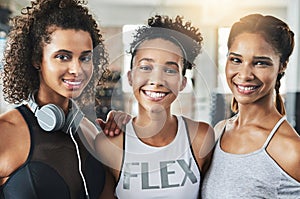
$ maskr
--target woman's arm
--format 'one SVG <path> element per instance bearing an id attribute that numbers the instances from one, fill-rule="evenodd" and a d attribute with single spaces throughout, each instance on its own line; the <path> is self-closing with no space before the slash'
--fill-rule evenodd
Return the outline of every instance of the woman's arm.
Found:
<path id="1" fill-rule="evenodd" d="M 116 183 L 113 176 L 107 167 L 106 167 L 105 184 L 102 192 L 99 198 L 100 199 L 116 199 L 116 198 L 114 194 L 115 186 L 116 188 Z"/>

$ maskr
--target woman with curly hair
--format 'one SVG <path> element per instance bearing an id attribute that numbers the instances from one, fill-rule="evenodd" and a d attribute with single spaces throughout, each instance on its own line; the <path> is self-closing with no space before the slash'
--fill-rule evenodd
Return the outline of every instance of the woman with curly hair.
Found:
<path id="1" fill-rule="evenodd" d="M 156 15 L 148 20 L 148 26 L 143 26 L 137 30 L 130 48 L 131 58 L 131 69 L 127 74 L 128 80 L 133 89 L 134 95 L 138 102 L 138 114 L 132 118 L 126 126 L 125 131 L 120 136 L 108 137 L 103 133 L 96 135 L 95 148 L 100 159 L 108 166 L 114 184 L 108 187 L 115 188 L 111 193 L 111 197 L 115 193 L 116 198 L 179 198 L 198 198 L 202 177 L 209 165 L 211 156 L 211 150 L 214 144 L 214 136 L 213 129 L 206 123 L 193 121 L 182 116 L 172 115 L 171 106 L 180 91 L 185 88 L 187 80 L 185 76 L 186 70 L 192 68 L 194 60 L 201 51 L 202 37 L 198 30 L 189 23 L 183 23 L 183 18 L 178 16 L 174 19 L 164 16 Z"/>
<path id="2" fill-rule="evenodd" d="M 30 5 L 22 10 L 21 15 L 13 18 L 11 31 L 8 36 L 7 46 L 5 50 L 5 58 L 3 78 L 4 96 L 7 102 L 18 104 L 28 101 L 27 104 L 20 105 L 10 111 L 0 115 L 0 172 L 1 198 L 35 199 L 42 198 L 56 199 L 63 198 L 99 198 L 102 190 L 105 176 L 102 164 L 94 158 L 84 146 L 82 140 L 78 137 L 85 138 L 78 127 L 80 122 L 89 122 L 71 98 L 80 98 L 81 104 L 89 103 L 92 98 L 94 88 L 99 81 L 95 81 L 99 75 L 105 73 L 108 61 L 106 52 L 104 48 L 102 36 L 95 20 L 82 1 L 72 0 L 33 0 Z"/>

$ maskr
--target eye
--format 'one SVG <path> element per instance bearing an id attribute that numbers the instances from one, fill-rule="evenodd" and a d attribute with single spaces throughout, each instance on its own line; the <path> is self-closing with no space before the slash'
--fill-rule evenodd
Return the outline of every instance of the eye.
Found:
<path id="1" fill-rule="evenodd" d="M 177 74 L 178 72 L 178 70 L 171 68 L 166 68 L 163 70 L 167 73 L 172 74 Z"/>
<path id="2" fill-rule="evenodd" d="M 267 61 L 258 61 L 254 62 L 254 65 L 260 67 L 267 67 L 272 65 L 272 63 Z"/>
<path id="3" fill-rule="evenodd" d="M 230 62 L 234 64 L 237 64 L 242 63 L 241 59 L 240 59 L 236 57 L 229 57 Z"/>
<path id="4" fill-rule="evenodd" d="M 92 59 L 92 55 L 88 55 L 80 57 L 80 61 L 83 61 L 81 62 L 87 63 L 91 61 Z"/>
<path id="5" fill-rule="evenodd" d="M 55 56 L 55 58 L 61 60 L 62 61 L 66 61 L 70 59 L 71 57 L 69 55 L 59 54 Z"/>
<path id="6" fill-rule="evenodd" d="M 137 67 L 142 71 L 148 72 L 152 70 L 152 67 L 148 65 L 141 65 Z"/>

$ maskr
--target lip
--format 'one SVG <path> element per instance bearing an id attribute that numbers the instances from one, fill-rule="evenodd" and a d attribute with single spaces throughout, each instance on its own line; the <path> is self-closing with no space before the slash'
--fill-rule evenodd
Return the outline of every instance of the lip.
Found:
<path id="1" fill-rule="evenodd" d="M 148 90 L 141 90 L 141 91 L 148 100 L 155 101 L 155 102 L 163 100 L 169 93 L 169 92 L 158 91 Z"/>
<path id="2" fill-rule="evenodd" d="M 68 89 L 76 90 L 81 88 L 83 84 L 83 80 L 81 79 L 63 79 L 64 84 L 65 84 Z"/>
<path id="3" fill-rule="evenodd" d="M 248 95 L 253 93 L 257 91 L 260 86 L 259 85 L 247 84 L 249 85 L 243 84 L 235 84 L 236 86 L 237 91 L 242 94 Z"/>

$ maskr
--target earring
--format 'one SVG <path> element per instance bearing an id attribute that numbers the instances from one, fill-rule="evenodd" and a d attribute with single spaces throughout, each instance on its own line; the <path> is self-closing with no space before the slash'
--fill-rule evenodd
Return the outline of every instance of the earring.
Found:
<path id="1" fill-rule="evenodd" d="M 40 66 L 34 66 L 34 68 L 38 71 L 40 71 Z"/>

